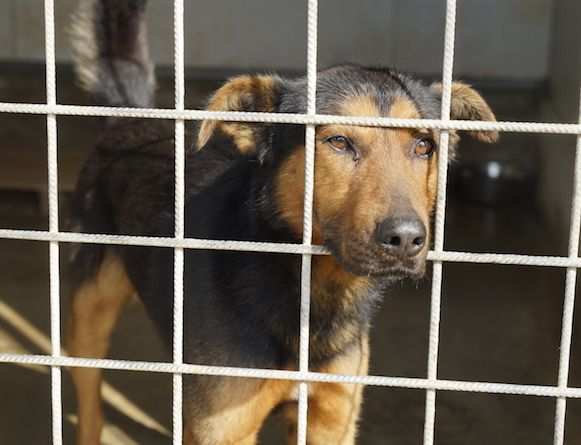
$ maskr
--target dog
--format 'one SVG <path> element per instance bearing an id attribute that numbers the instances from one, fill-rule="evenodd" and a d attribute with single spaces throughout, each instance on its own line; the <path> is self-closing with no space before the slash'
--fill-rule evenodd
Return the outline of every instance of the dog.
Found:
<path id="1" fill-rule="evenodd" d="M 370 320 L 387 287 L 405 278 L 418 279 L 424 274 L 437 187 L 438 130 L 367 127 L 332 124 L 317 126 L 312 242 L 325 246 L 331 254 L 312 258 L 309 370 L 346 375 L 364 375 L 368 372 Z M 205 120 L 186 132 L 185 175 L 185 237 L 223 240 L 298 243 L 302 241 L 305 149 L 305 126 Z M 184 271 L 184 359 L 186 363 L 290 370 L 297 369 L 299 350 L 300 255 L 206 250 L 185 250 Z M 73 228 L 78 232 L 169 237 L 174 235 L 174 123 L 148 119 L 107 118 L 99 141 L 83 166 L 73 200 Z M 69 353 L 77 357 L 105 358 L 114 326 L 126 302 L 138 296 L 171 352 L 173 301 L 173 249 L 166 248 L 81 244 L 73 256 L 74 285 L 67 338 Z M 148 52 L 144 0 L 84 0 L 72 26 L 77 73 L 82 86 L 103 106 L 154 107 L 155 75 Z M 297 439 L 296 382 L 184 374 L 184 442 L 190 445 L 255 444 L 262 423 L 276 409 L 287 422 L 290 445 Z M 440 115 L 442 85 L 427 85 L 395 70 L 345 65 L 319 71 L 317 85 L 317 112 L 332 115 L 438 119 Z M 271 75 L 248 75 L 231 78 L 209 99 L 208 110 L 283 113 L 306 113 L 306 78 L 287 79 Z M 362 397 L 362 386 L 337 383 L 310 383 L 307 440 L 310 445 L 354 445 Z M 101 369 L 72 368 L 79 412 L 78 444 L 99 444 L 103 420 L 100 399 Z M 494 121 L 494 114 L 483 98 L 467 84 L 452 84 L 451 118 Z M 495 142 L 498 133 L 474 131 L 469 135 L 486 142 Z M 450 153 L 452 158 L 460 135 L 450 130 Z"/>

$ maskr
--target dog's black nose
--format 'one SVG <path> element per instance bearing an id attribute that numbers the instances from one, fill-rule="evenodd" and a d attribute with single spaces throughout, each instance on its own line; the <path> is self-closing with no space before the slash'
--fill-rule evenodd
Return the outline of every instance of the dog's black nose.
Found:
<path id="1" fill-rule="evenodd" d="M 394 217 L 386 219 L 377 226 L 376 233 L 377 240 L 390 254 L 401 257 L 412 257 L 418 254 L 422 249 L 426 241 L 426 230 L 424 224 L 415 216 L 409 217 Z"/>

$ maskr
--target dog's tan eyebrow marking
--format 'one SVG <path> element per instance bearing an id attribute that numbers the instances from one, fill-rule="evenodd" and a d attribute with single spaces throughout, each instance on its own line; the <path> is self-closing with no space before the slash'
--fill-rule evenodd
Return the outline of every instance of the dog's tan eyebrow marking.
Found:
<path id="1" fill-rule="evenodd" d="M 345 100 L 341 105 L 340 110 L 341 114 L 349 116 L 381 117 L 381 115 L 376 99 L 370 96 L 355 96 Z"/>
<path id="2" fill-rule="evenodd" d="M 389 110 L 388 117 L 403 119 L 421 119 L 422 117 L 415 104 L 409 98 L 399 96 L 395 98 Z M 414 137 L 429 136 L 436 139 L 439 134 L 438 130 L 432 130 L 424 128 L 392 128 L 392 130 L 399 130 L 406 134 L 410 135 Z"/>
<path id="3" fill-rule="evenodd" d="M 396 97 L 390 107 L 387 117 L 395 118 L 408 119 L 417 119 L 421 118 L 419 111 L 413 102 L 407 98 L 401 97 Z"/>

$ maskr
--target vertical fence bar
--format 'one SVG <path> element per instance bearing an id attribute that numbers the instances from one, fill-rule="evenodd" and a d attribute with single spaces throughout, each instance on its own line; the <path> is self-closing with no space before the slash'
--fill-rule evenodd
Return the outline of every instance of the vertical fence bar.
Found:
<path id="1" fill-rule="evenodd" d="M 54 233 L 59 233 L 58 184 L 58 157 L 57 134 L 57 120 L 55 114 L 47 114 L 48 182 L 49 232 Z M 49 246 L 50 307 L 51 338 L 52 350 L 50 354 L 54 357 L 59 357 L 61 353 L 60 308 L 60 290 L 59 245 L 58 241 L 50 241 Z M 46 87 L 47 105 L 51 106 L 56 105 L 56 79 L 54 5 L 54 0 L 45 0 L 44 5 L 45 27 L 45 51 Z M 52 419 L 52 445 L 62 445 L 62 411 L 61 368 L 54 365 L 51 369 L 51 397 Z"/>
<path id="2" fill-rule="evenodd" d="M 175 220 L 175 238 L 180 240 L 184 238 L 185 171 L 185 120 L 175 120 L 175 204 L 174 208 Z M 183 289 L 184 267 L 184 249 L 179 247 L 174 249 L 174 311 L 173 360 L 174 364 L 183 364 Z M 183 0 L 174 0 L 174 56 L 175 78 L 175 110 L 184 111 L 185 89 L 184 64 L 184 5 Z M 173 376 L 173 402 L 172 407 L 173 429 L 173 445 L 181 445 L 183 441 L 183 381 L 182 374 L 176 373 Z"/>
<path id="3" fill-rule="evenodd" d="M 454 50 L 456 15 L 456 0 L 447 0 L 446 8 L 445 40 L 444 44 L 441 117 L 442 122 L 448 122 L 450 118 L 451 90 L 454 58 Z M 428 363 L 428 379 L 435 382 L 437 378 L 441 302 L 442 282 L 442 261 L 435 261 L 433 265 L 433 272 L 431 296 L 431 308 L 429 342 Z M 447 179 L 449 136 L 448 129 L 441 132 L 438 159 L 438 192 L 435 223 L 435 233 L 434 250 L 438 253 L 442 253 L 444 246 L 444 235 Z M 433 445 L 434 441 L 436 401 L 436 390 L 428 389 L 426 393 L 424 436 L 424 445 Z"/>
<path id="4" fill-rule="evenodd" d="M 318 28 L 318 0 L 308 0 L 307 23 L 307 115 L 316 115 L 317 52 Z M 309 333 L 310 311 L 311 273 L 312 254 L 303 254 L 302 258 L 301 279 L 300 327 L 299 372 L 309 372 Z M 315 141 L 315 125 L 306 125 L 305 156 L 305 182 L 304 205 L 303 234 L 303 244 L 311 246 L 312 240 L 312 216 L 314 181 Z M 297 445 L 307 445 L 308 389 L 308 384 L 302 381 L 299 385 L 299 401 L 297 435 Z"/>
<path id="5" fill-rule="evenodd" d="M 558 388 L 566 388 L 568 384 L 573 326 L 577 269 L 572 267 L 567 269 L 566 276 L 565 294 L 562 323 L 558 381 Z M 577 258 L 578 254 L 581 225 L 581 134 L 577 137 L 574 179 L 574 184 L 571 215 L 568 254 L 569 258 Z M 564 441 L 567 399 L 563 397 L 558 397 L 556 407 L 554 437 L 554 445 L 563 445 Z M 581 87 L 580 89 L 579 121 L 581 124 Z"/>

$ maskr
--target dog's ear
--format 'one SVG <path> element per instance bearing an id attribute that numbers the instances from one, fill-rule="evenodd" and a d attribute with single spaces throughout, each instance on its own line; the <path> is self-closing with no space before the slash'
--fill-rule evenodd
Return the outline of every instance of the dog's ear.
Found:
<path id="1" fill-rule="evenodd" d="M 452 82 L 450 117 L 454 120 L 496 121 L 495 115 L 483 97 L 469 85 L 459 82 Z M 499 136 L 497 131 L 470 131 L 469 134 L 479 140 L 489 143 L 496 142 Z M 442 93 L 442 83 L 433 83 L 430 88 L 441 97 Z"/>
<path id="2" fill-rule="evenodd" d="M 206 110 L 215 111 L 260 112 L 273 112 L 277 111 L 282 84 L 282 80 L 276 76 L 258 75 L 245 75 L 231 79 L 215 92 L 210 100 Z M 234 145 L 241 155 L 258 155 L 259 147 L 265 143 L 265 136 L 267 124 L 260 123 L 204 120 L 200 126 L 197 139 L 197 149 L 202 149 L 214 135 L 219 132 L 233 140 Z"/>

